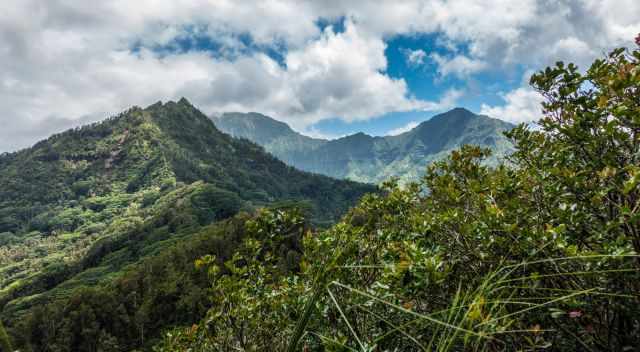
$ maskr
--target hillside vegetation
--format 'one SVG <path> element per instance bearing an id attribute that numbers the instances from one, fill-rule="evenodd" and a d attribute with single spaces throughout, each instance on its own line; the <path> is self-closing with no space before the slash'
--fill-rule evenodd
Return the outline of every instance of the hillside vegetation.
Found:
<path id="1" fill-rule="evenodd" d="M 172 116 L 187 125 L 190 115 L 211 132 L 191 139 L 181 133 L 200 131 L 172 125 L 161 145 L 178 137 L 182 152 L 163 153 L 168 170 L 176 181 L 156 185 L 158 171 L 137 179 L 129 192 L 120 190 L 123 204 L 83 258 L 82 274 L 92 273 L 86 268 L 118 268 L 109 275 L 97 274 L 99 279 L 64 291 L 67 280 L 40 296 L 18 295 L 4 309 L 5 324 L 15 346 L 32 351 L 377 351 L 631 351 L 640 346 L 640 51 L 619 48 L 581 74 L 575 66 L 561 63 L 533 75 L 530 83 L 546 98 L 538 128 L 521 125 L 505 133 L 515 148 L 507 163 L 488 166 L 489 149 L 467 145 L 430 165 L 422 178 L 401 188 L 396 180 L 385 182 L 383 192 L 369 193 L 331 228 L 318 229 L 311 226 L 326 208 L 331 219 L 352 199 L 370 187 L 292 171 L 250 143 L 218 134 L 227 147 L 207 144 L 215 129 L 185 101 L 140 110 L 140 116 Z M 243 162 L 253 164 L 261 159 L 272 161 L 262 169 L 264 175 L 287 169 L 300 183 L 319 188 L 317 198 L 268 206 L 215 181 L 243 179 L 224 176 Z M 222 150 L 238 154 L 244 144 L 257 154 L 228 160 L 233 169 L 207 168 Z M 12 242 L 30 237 L 21 218 L 13 217 Z M 47 211 L 74 199 L 62 188 L 55 203 L 44 203 Z M 93 184 L 77 207 L 102 193 Z M 293 178 L 291 199 L 305 199 Z M 112 194 L 100 213 L 115 205 Z M 148 190 L 160 193 L 144 204 Z M 121 183 L 108 181 L 127 189 L 132 179 Z M 101 167 L 117 165 L 116 158 Z M 167 115 L 176 108 L 183 113 Z M 2 160 L 16 160 L 17 154 Z"/>
<path id="2" fill-rule="evenodd" d="M 374 187 L 301 172 L 279 161 L 251 142 L 235 139 L 217 130 L 211 121 L 183 98 L 180 102 L 157 103 L 144 109 L 136 107 L 110 119 L 55 135 L 28 149 L 0 156 L 0 300 L 1 316 L 10 332 L 27 328 L 28 316 L 37 317 L 42 308 L 55 301 L 67 302 L 85 302 L 86 288 L 113 283 L 143 258 L 154 257 L 180 243 L 191 243 L 210 224 L 233 216 L 242 211 L 253 211 L 268 204 L 274 206 L 296 206 L 304 208 L 315 226 L 326 226 L 335 221 L 366 192 L 377 191 Z M 138 311 L 148 292 L 138 290 L 112 292 L 113 300 L 128 300 L 136 293 L 142 295 L 138 301 L 131 303 L 137 308 L 123 311 L 127 318 L 136 322 L 147 338 L 160 327 L 175 321 L 154 319 L 153 324 L 147 323 L 149 316 Z M 39 338 L 51 339 L 41 327 L 34 328 L 32 336 L 18 339 L 37 350 Z M 54 345 L 73 350 L 101 345 L 93 341 L 84 345 L 67 339 Z M 145 341 L 136 334 L 135 344 L 124 338 L 122 346 L 134 348 Z M 95 300 L 102 308 L 107 306 L 103 295 Z M 49 351 L 52 341 L 47 340 L 41 347 Z M 199 310 L 192 310 L 188 316 L 195 320 Z M 93 315 L 78 315 L 90 322 Z M 54 313 L 47 313 L 41 317 L 50 319 Z M 176 322 L 185 322 L 181 316 L 175 316 Z M 188 257 L 188 267 L 195 258 Z"/>
<path id="3" fill-rule="evenodd" d="M 245 223 L 245 237 L 232 259 L 204 256 L 195 263 L 210 275 L 213 305 L 199 324 L 168 332 L 158 351 L 268 351 L 516 351 L 548 350 L 563 351 L 631 351 L 640 346 L 640 127 L 640 51 L 617 50 L 595 63 L 582 75 L 574 65 L 560 63 L 532 76 L 531 84 L 545 96 L 544 116 L 535 130 L 522 125 L 506 133 L 516 147 L 509 164 L 491 168 L 482 163 L 490 151 L 469 145 L 430 166 L 424 178 L 403 188 L 387 182 L 385 195 L 369 195 L 330 230 L 313 233 L 304 231 L 299 213 L 266 211 Z M 279 251 L 282 242 L 293 237 L 302 239 L 303 252 L 299 269 L 282 266 Z"/>

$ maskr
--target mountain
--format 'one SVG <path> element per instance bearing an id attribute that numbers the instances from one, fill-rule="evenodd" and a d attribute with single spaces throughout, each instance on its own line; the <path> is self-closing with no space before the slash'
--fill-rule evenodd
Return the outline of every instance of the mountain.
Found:
<path id="1" fill-rule="evenodd" d="M 408 132 L 394 136 L 375 137 L 360 133 L 333 140 L 314 139 L 295 132 L 286 124 L 257 113 L 226 113 L 212 119 L 218 128 L 234 136 L 251 140 L 263 146 L 266 150 L 287 163 L 302 170 L 361 182 L 378 183 L 395 175 L 404 181 L 418 179 L 424 172 L 426 165 L 445 156 L 450 152 L 465 144 L 472 144 L 490 148 L 495 154 L 486 162 L 495 164 L 512 150 L 511 142 L 501 133 L 515 127 L 507 122 L 476 114 L 462 108 L 457 108 L 425 121 Z"/>
<path id="2" fill-rule="evenodd" d="M 264 147 L 267 151 L 276 156 L 287 164 L 294 165 L 300 160 L 304 160 L 307 155 L 311 152 L 327 142 L 326 140 L 308 137 L 297 132 L 292 129 L 286 124 L 261 114 L 253 112 L 247 113 L 232 113 L 223 113 L 220 117 L 213 116 L 212 119 L 215 125 L 221 130 L 237 138 L 244 138 Z"/>
<path id="3" fill-rule="evenodd" d="M 69 295 L 81 287 L 91 286 L 118 277 L 125 268 L 175 243 L 186 242 L 204 227 L 240 212 L 251 212 L 262 206 L 295 206 L 305 208 L 316 225 L 323 226 L 334 222 L 365 193 L 377 191 L 374 187 L 299 171 L 278 160 L 250 141 L 236 139 L 218 130 L 208 118 L 183 98 L 177 102 L 157 103 L 145 108 L 134 107 L 107 120 L 54 135 L 30 148 L 0 156 L 0 307 L 3 318 L 19 316 L 32 307 Z"/>

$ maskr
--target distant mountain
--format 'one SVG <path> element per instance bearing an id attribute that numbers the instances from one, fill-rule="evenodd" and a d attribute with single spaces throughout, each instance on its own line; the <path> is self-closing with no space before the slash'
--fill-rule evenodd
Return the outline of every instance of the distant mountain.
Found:
<path id="1" fill-rule="evenodd" d="M 299 171 L 277 159 L 252 142 L 236 139 L 218 130 L 210 120 L 183 98 L 180 102 L 157 103 L 146 108 L 135 107 L 104 121 L 55 135 L 25 150 L 0 155 L 0 311 L 6 318 L 54 297 L 66 296 L 74 288 L 99 282 L 118 275 L 127 266 L 179 239 L 186 240 L 204 226 L 243 211 L 263 206 L 296 204 L 307 209 L 316 224 L 325 225 L 334 222 L 365 193 L 375 191 L 374 187 Z"/>
<path id="2" fill-rule="evenodd" d="M 292 166 L 306 171 L 363 182 L 378 183 L 395 175 L 405 181 L 420 178 L 428 164 L 443 157 L 451 151 L 465 144 L 472 144 L 490 148 L 495 152 L 488 162 L 495 164 L 513 149 L 503 132 L 515 126 L 503 121 L 474 113 L 462 108 L 458 108 L 435 116 L 407 132 L 394 136 L 374 137 L 361 133 L 351 135 L 334 140 L 314 139 L 295 132 L 286 124 L 257 113 L 226 113 L 212 119 L 218 128 L 234 136 L 251 140 L 261 145 L 269 152 Z"/>
<path id="3" fill-rule="evenodd" d="M 281 160 L 290 165 L 296 165 L 299 160 L 304 160 L 308 154 L 327 142 L 327 140 L 308 137 L 301 134 L 290 128 L 287 124 L 258 113 L 252 112 L 250 113 L 225 113 L 218 117 L 212 117 L 214 124 L 221 130 L 235 137 L 247 139 L 264 147 L 267 151 L 276 156 Z"/>

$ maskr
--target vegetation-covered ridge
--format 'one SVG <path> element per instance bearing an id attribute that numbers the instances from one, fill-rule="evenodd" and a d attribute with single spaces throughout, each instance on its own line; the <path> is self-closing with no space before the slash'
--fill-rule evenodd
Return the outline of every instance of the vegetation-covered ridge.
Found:
<path id="1" fill-rule="evenodd" d="M 219 129 L 239 138 L 246 138 L 262 146 L 269 152 L 291 165 L 302 170 L 369 183 L 378 183 L 393 177 L 397 177 L 404 182 L 418 179 L 424 174 L 425 166 L 444 157 L 452 151 L 466 144 L 480 145 L 491 149 L 493 153 L 485 162 L 491 165 L 496 165 L 513 150 L 511 144 L 502 133 L 516 127 L 503 121 L 476 114 L 462 108 L 457 108 L 445 113 L 437 115 L 406 132 L 396 136 L 374 137 L 360 133 L 333 140 L 311 138 L 295 132 L 286 124 L 257 113 L 226 113 L 212 119 Z"/>
<path id="2" fill-rule="evenodd" d="M 385 183 L 385 192 L 368 194 L 332 228 L 313 231 L 297 203 L 242 212 L 225 221 L 197 223 L 198 214 L 209 220 L 216 214 L 199 204 L 216 196 L 192 197 L 204 187 L 220 188 L 205 182 L 171 185 L 145 207 L 159 207 L 143 217 L 145 226 L 123 232 L 124 247 L 107 247 L 98 263 L 109 264 L 122 255 L 109 256 L 110 248 L 133 249 L 132 263 L 101 284 L 75 290 L 28 310 L 19 320 L 9 320 L 8 329 L 17 347 L 35 351 L 115 351 L 141 349 L 160 351 L 450 351 L 630 351 L 640 346 L 640 51 L 618 49 L 581 74 L 574 65 L 559 64 L 533 75 L 530 82 L 546 99 L 538 129 L 518 126 L 506 134 L 515 147 L 508 163 L 491 167 L 483 162 L 491 153 L 488 149 L 467 145 L 431 165 L 418 181 L 400 187 L 393 181 Z M 144 198 L 144 187 L 130 194 Z M 157 236 L 170 242 L 153 242 Z"/>
<path id="3" fill-rule="evenodd" d="M 332 229 L 304 235 L 299 269 L 282 270 L 277 244 L 302 222 L 297 214 L 266 211 L 246 224 L 246 236 L 231 260 L 208 255 L 195 262 L 210 274 L 212 306 L 199 324 L 168 332 L 156 351 L 303 351 L 524 351 L 543 350 L 566 351 L 631 351 L 640 345 L 640 71 L 640 50 L 618 49 L 580 73 L 575 65 L 559 63 L 533 75 L 530 83 L 546 98 L 538 130 L 522 125 L 506 133 L 516 148 L 508 164 L 491 168 L 482 163 L 490 151 L 469 145 L 430 166 L 424 178 L 401 188 L 392 182 L 386 184 L 387 193 L 369 195 Z"/>
<path id="4" fill-rule="evenodd" d="M 210 223 L 230 217 L 242 210 L 250 211 L 261 206 L 295 204 L 308 210 L 313 224 L 324 226 L 336 220 L 366 192 L 375 191 L 374 187 L 301 172 L 279 161 L 251 142 L 235 139 L 217 130 L 211 121 L 183 98 L 178 102 L 157 103 L 144 109 L 135 107 L 107 120 L 55 135 L 25 150 L 0 156 L 0 303 L 2 317 L 11 332 L 33 307 L 40 307 L 54 300 L 74 297 L 78 288 L 110 282 L 143 258 L 156 255 L 178 241 L 188 241 Z"/>

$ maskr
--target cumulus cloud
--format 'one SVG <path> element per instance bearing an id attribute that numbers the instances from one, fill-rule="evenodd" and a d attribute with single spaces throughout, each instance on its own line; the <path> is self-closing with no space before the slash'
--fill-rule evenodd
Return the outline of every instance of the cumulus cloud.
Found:
<path id="1" fill-rule="evenodd" d="M 514 123 L 525 123 L 539 120 L 542 116 L 541 103 L 543 98 L 538 92 L 530 88 L 525 87 L 521 87 L 502 95 L 505 104 L 501 106 L 490 106 L 484 103 L 481 107 L 480 114 L 485 115 Z"/>
<path id="2" fill-rule="evenodd" d="M 413 129 L 419 125 L 419 122 L 415 121 L 410 121 L 405 125 L 388 131 L 386 135 L 393 136 L 399 135 L 403 133 L 407 132 Z"/>
<path id="3" fill-rule="evenodd" d="M 262 52 L 253 52 L 233 58 L 216 57 L 205 51 L 192 51 L 161 54 L 145 47 L 131 51 L 129 42 L 109 37 L 105 42 L 98 39 L 105 34 L 101 28 L 84 32 L 42 28 L 31 31 L 3 30 L 3 35 L 10 39 L 0 51 L 0 59 L 3 72 L 0 77 L 0 103 L 6 114 L 7 128 L 0 130 L 1 150 L 9 150 L 25 146 L 63 127 L 66 120 L 67 126 L 115 113 L 132 105 L 147 105 L 159 100 L 175 99 L 185 95 L 206 112 L 221 111 L 259 111 L 280 117 L 300 129 L 326 118 L 338 117 L 348 121 L 365 119 L 392 111 L 427 109 L 435 104 L 411 97 L 404 79 L 394 79 L 385 74 L 387 62 L 384 52 L 386 45 L 382 38 L 360 31 L 354 23 L 347 22 L 344 32 L 336 33 L 329 27 L 322 32 L 310 33 L 313 39 L 296 46 L 297 38 L 293 38 L 283 59 L 284 66 Z M 165 28 L 160 36 L 144 38 L 162 44 L 177 33 Z M 268 43 L 269 32 L 255 32 L 260 41 Z M 285 27 L 285 32 L 273 36 L 273 43 L 289 34 Z M 130 20 L 131 27 L 144 29 L 135 18 Z M 41 19 L 42 25 L 52 20 L 48 14 Z M 21 25 L 0 21 L 6 26 Z"/>
<path id="4" fill-rule="evenodd" d="M 329 116 L 340 117 L 348 121 L 365 119 L 392 111 L 426 108 L 429 103 L 411 98 L 405 81 L 401 79 L 394 79 L 383 73 L 387 66 L 387 60 L 384 54 L 386 46 L 382 38 L 362 33 L 352 22 L 347 22 L 344 33 L 335 33 L 329 28 L 323 34 L 321 38 L 300 49 L 288 53 L 286 57 L 287 86 L 293 93 L 284 116 L 300 116 L 291 122 L 297 124 L 309 124 Z"/>
<path id="5" fill-rule="evenodd" d="M 395 36 L 435 33 L 450 52 L 435 59 L 440 75 L 470 76 L 491 68 L 507 70 L 511 66 L 540 68 L 561 58 L 583 64 L 612 47 L 628 44 L 640 30 L 640 2 L 634 0 L 524 1 L 494 0 L 324 1 L 269 0 L 265 1 L 196 0 L 175 2 L 151 0 L 111 0 L 95 2 L 76 0 L 9 0 L 4 3 L 0 18 L 0 116 L 0 151 L 24 147 L 55 131 L 116 113 L 132 105 L 141 105 L 186 96 L 206 112 L 233 110 L 264 112 L 284 120 L 301 130 L 322 119 L 339 118 L 349 121 L 367 119 L 393 111 L 445 109 L 461 96 L 462 91 L 450 90 L 434 102 L 415 98 L 404 80 L 387 75 L 386 40 Z M 484 106 L 493 116 L 527 115 L 515 109 L 532 107 L 519 99 L 533 97 L 523 88 L 504 95 L 505 106 Z M 178 41 L 205 38 L 217 45 L 218 54 L 202 49 L 170 50 Z M 344 33 L 317 26 L 320 18 L 330 22 L 345 19 Z M 427 52 L 418 48 L 412 59 L 417 62 L 425 61 Z M 279 53 L 280 59 L 264 54 L 270 51 Z M 248 37 L 254 49 L 246 49 Z"/>
<path id="6" fill-rule="evenodd" d="M 452 108 L 456 105 L 458 100 L 464 95 L 464 91 L 461 89 L 452 88 L 447 90 L 437 102 L 424 102 L 422 108 L 423 111 L 435 111 L 444 110 Z"/>
<path id="7" fill-rule="evenodd" d="M 436 62 L 438 66 L 437 70 L 439 75 L 443 77 L 452 74 L 460 78 L 464 78 L 470 75 L 481 71 L 487 68 L 488 64 L 484 60 L 472 59 L 463 55 L 457 55 L 451 58 L 448 58 L 434 52 L 430 57 Z"/>
<path id="8" fill-rule="evenodd" d="M 285 120 L 295 128 L 302 129 L 323 119 L 337 117 L 347 121 L 363 120 L 393 111 L 414 110 L 437 110 L 450 103 L 460 94 L 445 93 L 441 101 L 423 101 L 412 97 L 404 80 L 394 79 L 383 73 L 388 64 L 384 53 L 386 45 L 381 38 L 363 33 L 351 22 L 346 22 L 344 32 L 336 33 L 329 27 L 315 40 L 302 47 L 289 50 L 282 66 L 264 54 L 256 54 L 229 62 L 210 60 L 207 77 L 196 84 L 193 79 L 177 93 L 190 97 L 201 107 L 208 111 L 243 111 L 256 110 Z"/>

